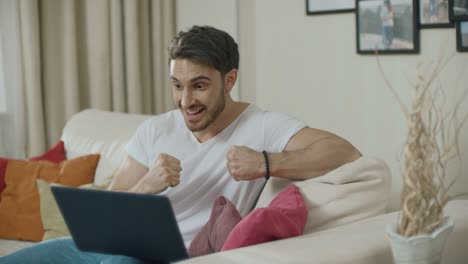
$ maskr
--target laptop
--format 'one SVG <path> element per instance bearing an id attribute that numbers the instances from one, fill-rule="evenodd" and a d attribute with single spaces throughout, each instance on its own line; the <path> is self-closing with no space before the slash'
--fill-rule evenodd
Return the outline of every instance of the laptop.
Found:
<path id="1" fill-rule="evenodd" d="M 146 261 L 160 263 L 172 262 L 188 258 L 188 254 L 168 198 L 161 195 L 155 195 L 85 189 L 57 186 L 52 186 L 51 188 L 72 237 L 78 249 L 85 251 L 117 255 L 124 255 L 134 257 Z"/>

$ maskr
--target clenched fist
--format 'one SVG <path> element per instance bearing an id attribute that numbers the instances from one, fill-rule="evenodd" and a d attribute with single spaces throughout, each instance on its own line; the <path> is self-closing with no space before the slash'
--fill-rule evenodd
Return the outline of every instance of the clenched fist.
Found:
<path id="1" fill-rule="evenodd" d="M 232 146 L 229 150 L 227 154 L 227 167 L 230 174 L 235 180 L 250 180 L 260 178 L 265 176 L 266 171 L 265 162 L 264 158 L 263 153 L 255 151 L 247 147 L 241 146 Z"/>
<path id="2" fill-rule="evenodd" d="M 169 187 L 173 187 L 177 186 L 180 182 L 180 173 L 182 169 L 179 160 L 167 154 L 160 154 L 153 164 L 149 169 L 146 175 L 143 177 L 142 182 L 144 186 L 145 193 L 152 193 L 156 194 L 165 191 Z"/>

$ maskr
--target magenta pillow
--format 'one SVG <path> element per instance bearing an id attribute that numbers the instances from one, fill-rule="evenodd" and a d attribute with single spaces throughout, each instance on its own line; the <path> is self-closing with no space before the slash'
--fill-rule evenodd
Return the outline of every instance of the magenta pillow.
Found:
<path id="1" fill-rule="evenodd" d="M 66 159 L 66 155 L 64 143 L 63 141 L 59 141 L 57 144 L 48 151 L 42 155 L 30 158 L 30 160 L 41 160 L 50 161 L 55 163 L 59 163 L 65 160 Z M 6 186 L 5 185 L 5 175 L 6 169 L 8 162 L 9 159 L 0 157 L 0 194 Z"/>
<path id="2" fill-rule="evenodd" d="M 228 250 L 271 241 L 302 235 L 307 221 L 307 217 L 308 213 L 301 193 L 296 185 L 292 184 L 274 198 L 266 208 L 258 208 L 251 212 L 241 221 L 237 224 L 227 238 L 221 250 Z"/>
<path id="3" fill-rule="evenodd" d="M 188 249 L 189 256 L 194 257 L 208 254 L 220 251 L 226 239 L 236 224 L 240 222 L 242 218 L 235 207 L 228 199 L 223 196 L 219 196 L 215 201 L 212 207 L 211 214 L 209 220 L 202 228 L 192 241 Z"/>

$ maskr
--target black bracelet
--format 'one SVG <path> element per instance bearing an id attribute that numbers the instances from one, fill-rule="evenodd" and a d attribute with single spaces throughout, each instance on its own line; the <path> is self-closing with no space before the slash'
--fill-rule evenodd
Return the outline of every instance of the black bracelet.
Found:
<path id="1" fill-rule="evenodd" d="M 269 160 L 268 155 L 266 151 L 262 151 L 265 161 L 266 171 L 266 173 L 265 178 L 267 182 L 270 177 L 270 175 Z"/>

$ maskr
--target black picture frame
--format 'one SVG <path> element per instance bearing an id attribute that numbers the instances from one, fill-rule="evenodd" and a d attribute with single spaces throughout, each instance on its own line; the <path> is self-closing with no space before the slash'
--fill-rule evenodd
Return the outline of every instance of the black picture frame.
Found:
<path id="1" fill-rule="evenodd" d="M 466 21 L 458 21 L 456 27 L 457 51 L 462 52 L 468 52 L 468 20 Z"/>
<path id="2" fill-rule="evenodd" d="M 306 14 L 309 15 L 334 14 L 337 13 L 355 12 L 355 0 L 305 0 L 306 6 Z"/>
<path id="3" fill-rule="evenodd" d="M 368 54 L 418 54 L 420 49 L 419 40 L 418 9 L 417 0 L 356 0 L 356 31 L 357 53 L 365 55 Z M 384 7 L 384 2 L 389 1 L 393 11 L 393 16 L 383 16 L 388 13 Z M 385 27 L 384 23 L 390 24 Z"/>
<path id="4" fill-rule="evenodd" d="M 468 0 L 449 0 L 449 18 L 451 22 L 461 21 L 466 20 L 468 20 Z"/>
<path id="5" fill-rule="evenodd" d="M 449 0 L 418 0 L 419 12 L 419 24 L 420 28 L 454 28 L 454 23 L 450 21 L 449 11 L 450 9 Z"/>

